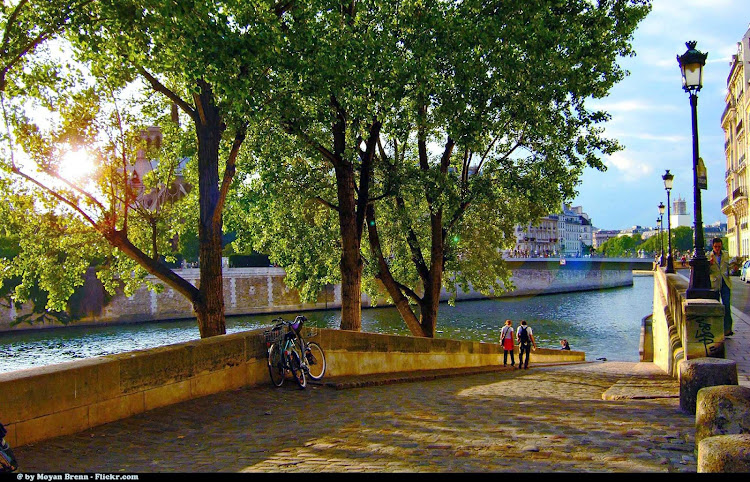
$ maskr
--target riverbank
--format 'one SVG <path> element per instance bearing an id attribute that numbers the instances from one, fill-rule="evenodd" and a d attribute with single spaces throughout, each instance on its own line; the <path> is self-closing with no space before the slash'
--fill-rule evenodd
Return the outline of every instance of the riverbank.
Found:
<path id="1" fill-rule="evenodd" d="M 565 265 L 556 259 L 519 259 L 507 260 L 513 274 L 511 280 L 515 287 L 512 291 L 499 294 L 498 298 L 510 298 L 582 291 L 591 291 L 633 285 L 633 270 L 648 265 L 642 260 L 626 260 L 590 258 L 565 259 Z M 285 271 L 280 268 L 226 268 L 224 274 L 225 315 L 230 316 L 337 309 L 341 306 L 340 286 L 329 285 L 320 293 L 315 303 L 302 303 L 297 292 L 288 288 L 284 283 Z M 130 297 L 120 294 L 107 301 L 101 285 L 92 271 L 83 290 L 88 293 L 74 310 L 85 315 L 73 323 L 78 326 L 98 326 L 119 323 L 139 323 L 149 321 L 187 319 L 194 317 L 192 306 L 183 296 L 168 287 L 159 294 L 143 286 Z M 12 307 L 0 309 L 0 332 L 61 327 L 66 325 L 51 320 L 40 323 L 12 325 L 11 320 L 29 311 L 19 311 Z M 198 283 L 199 269 L 175 270 L 183 278 L 194 284 Z M 458 292 L 457 300 L 472 300 L 489 298 L 471 289 L 470 292 Z M 384 297 L 375 303 L 364 293 L 361 305 L 389 306 Z M 444 290 L 440 300 L 446 301 L 452 296 Z M 148 278 L 152 283 L 159 283 L 155 278 Z"/>
<path id="2" fill-rule="evenodd" d="M 62 435 L 71 434 L 162 407 L 227 391 L 268 383 L 267 346 L 262 332 L 255 331 L 213 337 L 161 347 L 0 374 L 0 405 L 9 443 L 15 447 Z M 304 336 L 317 342 L 325 352 L 327 377 L 351 377 L 442 369 L 468 369 L 480 367 L 500 367 L 502 350 L 500 344 L 364 333 L 341 330 L 317 329 L 315 335 L 307 328 L 302 328 Z M 530 363 L 578 363 L 586 360 L 584 352 L 538 348 L 531 353 Z"/>
<path id="3" fill-rule="evenodd" d="M 498 299 L 489 299 L 457 302 L 454 306 L 442 302 L 438 315 L 436 338 L 497 343 L 504 319 L 511 319 L 516 327 L 522 318 L 532 326 L 539 347 L 559 349 L 559 339 L 566 338 L 573 349 L 586 352 L 589 359 L 605 358 L 620 361 L 638 361 L 641 319 L 652 312 L 653 278 L 636 276 L 631 286 L 592 291 Z M 186 320 L 100 326 L 81 326 L 74 324 L 66 328 L 0 333 L 0 373 L 80 359 L 149 348 L 200 339 L 195 319 Z M 365 308 L 362 313 L 362 332 L 398 335 L 410 335 L 396 308 L 390 307 Z M 227 317 L 227 330 L 229 334 L 268 328 L 278 314 Z M 309 327 L 339 329 L 341 311 L 332 309 L 306 312 Z"/>

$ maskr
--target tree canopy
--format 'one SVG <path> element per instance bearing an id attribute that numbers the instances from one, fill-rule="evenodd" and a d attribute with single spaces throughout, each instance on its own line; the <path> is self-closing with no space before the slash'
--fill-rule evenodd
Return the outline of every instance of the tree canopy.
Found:
<path id="1" fill-rule="evenodd" d="M 86 71 L 79 75 L 63 74 L 70 62 L 33 57 L 46 79 L 31 79 L 25 71 L 18 75 L 27 88 L 14 91 L 8 102 L 7 122 L 15 127 L 9 135 L 17 144 L 5 158 L 5 167 L 28 182 L 13 193 L 20 196 L 25 188 L 32 195 L 51 200 L 44 205 L 32 204 L 38 219 L 52 218 L 59 224 L 65 213 L 57 212 L 58 205 L 66 205 L 76 216 L 65 220 L 66 229 L 58 234 L 79 243 L 92 234 L 101 242 L 84 243 L 89 250 L 104 249 L 93 254 L 81 249 L 80 258 L 108 257 L 126 279 L 136 265 L 185 296 L 193 304 L 202 337 L 225 333 L 221 268 L 223 210 L 235 171 L 235 163 L 251 121 L 260 115 L 270 93 L 268 63 L 277 54 L 274 45 L 284 7 L 271 2 L 210 2 L 110 1 L 102 0 L 89 3 L 89 21 L 68 25 L 63 34 L 66 45 Z M 162 127 L 167 142 L 157 172 L 167 176 L 183 158 L 191 158 L 196 208 L 164 211 L 158 217 L 133 205 L 126 174 L 134 152 L 127 145 L 147 123 Z M 42 173 L 59 179 L 60 143 L 73 142 L 97 149 L 103 177 L 96 192 L 89 192 L 71 182 L 52 185 L 15 162 L 12 153 L 20 145 Z M 197 288 L 163 264 L 159 254 L 178 229 L 173 226 L 193 221 L 199 238 L 201 280 Z M 131 125 L 121 115 L 124 109 L 116 103 L 119 94 L 146 86 L 141 95 L 131 96 Z M 30 105 L 41 106 L 52 113 L 46 126 L 24 111 Z M 104 136 L 100 123 L 116 127 L 114 136 Z M 32 252 L 23 251 L 16 263 L 19 267 Z M 72 279 L 79 272 L 67 257 Z M 102 110 L 104 94 L 110 94 L 104 102 L 116 107 Z M 167 189 L 171 184 L 162 177 L 160 181 Z M 79 235 L 69 227 L 81 225 Z M 87 90 L 83 84 L 88 80 L 94 86 Z M 187 120 L 192 133 L 181 125 Z"/>
<path id="2" fill-rule="evenodd" d="M 257 160 L 258 175 L 244 186 L 243 198 L 252 217 L 233 216 L 245 242 L 256 249 L 267 251 L 292 274 L 288 281 L 313 295 L 316 275 L 331 279 L 338 257 L 342 284 L 349 287 L 345 274 L 363 267 L 369 279 L 383 280 L 414 334 L 432 336 L 440 289 L 476 288 L 488 293 L 504 289 L 510 276 L 499 253 L 512 237 L 513 225 L 545 214 L 573 196 L 583 167 L 604 168 L 600 156 L 620 149 L 616 141 L 603 137 L 601 124 L 609 118 L 605 112 L 587 110 L 587 100 L 603 96 L 625 75 L 616 62 L 617 56 L 632 55 L 629 42 L 634 28 L 648 11 L 648 2 L 550 2 L 487 5 L 473 1 L 457 3 L 387 2 L 352 2 L 348 11 L 332 11 L 321 22 L 339 19 L 316 36 L 304 33 L 288 37 L 290 50 L 305 53 L 288 75 L 298 84 L 280 117 L 293 146 L 277 165 Z M 376 245 L 369 251 L 361 246 L 363 213 L 368 213 L 368 240 Z M 314 56 L 331 51 L 335 62 L 321 62 Z M 340 231 L 335 233 L 334 218 L 321 207 L 329 207 L 339 219 Z M 248 206 L 261 198 L 265 211 Z M 419 306 L 420 322 L 406 299 Z M 358 251 L 346 264 L 346 249 Z"/>

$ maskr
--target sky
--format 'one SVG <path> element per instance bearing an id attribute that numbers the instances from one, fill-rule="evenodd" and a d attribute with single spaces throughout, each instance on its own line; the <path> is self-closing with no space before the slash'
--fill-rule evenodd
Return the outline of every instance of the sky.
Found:
<path id="1" fill-rule="evenodd" d="M 692 126 L 689 96 L 682 88 L 681 74 L 676 57 L 688 50 L 684 42 L 696 40 L 698 50 L 708 54 L 703 74 L 703 88 L 698 94 L 697 112 L 699 141 L 699 154 L 707 167 L 708 189 L 701 192 L 703 223 L 726 222 L 726 217 L 721 211 L 721 201 L 726 197 L 724 139 L 720 119 L 725 107 L 726 80 L 730 70 L 730 60 L 750 23 L 750 0 L 654 0 L 652 11 L 637 28 L 632 44 L 637 56 L 619 59 L 619 64 L 631 73 L 613 88 L 608 97 L 593 101 L 591 105 L 609 112 L 612 117 L 606 128 L 606 135 L 619 141 L 625 148 L 614 155 L 603 157 L 608 169 L 604 173 L 587 167 L 572 206 L 581 206 L 597 229 L 625 229 L 633 226 L 654 227 L 659 216 L 657 205 L 661 202 L 668 204 L 662 177 L 667 169 L 675 176 L 670 198 L 680 197 L 686 200 L 688 212 L 693 216 Z"/>

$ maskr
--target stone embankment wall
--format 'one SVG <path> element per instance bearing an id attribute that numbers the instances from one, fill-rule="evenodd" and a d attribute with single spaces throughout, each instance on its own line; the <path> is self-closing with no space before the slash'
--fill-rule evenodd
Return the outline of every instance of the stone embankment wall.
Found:
<path id="1" fill-rule="evenodd" d="M 510 292 L 499 294 L 500 297 L 522 296 L 590 290 L 633 285 L 632 269 L 637 266 L 631 261 L 607 261 L 588 259 L 569 259 L 563 266 L 558 259 L 535 259 L 531 260 L 508 260 L 513 273 L 512 281 L 516 289 Z M 341 303 L 340 286 L 330 286 L 319 295 L 316 303 L 302 303 L 297 292 L 286 287 L 284 281 L 285 271 L 280 268 L 225 268 L 224 273 L 225 310 L 227 315 L 239 315 L 263 313 L 292 312 L 339 308 Z M 116 296 L 107 304 L 96 309 L 88 309 L 88 315 L 74 323 L 78 325 L 135 322 L 188 318 L 194 318 L 191 304 L 181 295 L 167 286 L 160 294 L 149 290 L 144 286 L 131 297 L 122 295 Z M 51 322 L 11 326 L 11 322 L 17 314 L 14 308 L 3 308 L 0 312 L 0 332 L 24 329 L 59 327 L 59 323 Z M 198 269 L 175 270 L 186 279 L 197 285 L 199 274 Z M 467 293 L 459 292 L 458 300 L 482 299 L 487 297 L 473 290 Z M 363 306 L 371 306 L 371 300 L 363 294 Z M 443 291 L 442 300 L 448 300 L 450 295 Z M 378 305 L 385 305 L 384 300 L 379 300 Z"/>
<path id="2" fill-rule="evenodd" d="M 62 435 L 73 433 L 159 407 L 228 390 L 269 383 L 266 345 L 261 331 L 248 331 L 151 349 L 105 356 L 0 374 L 0 407 L 3 423 L 8 429 L 7 439 L 11 446 L 19 446 Z M 344 375 L 362 375 L 417 370 L 495 366 L 501 364 L 502 352 L 500 344 L 375 334 L 338 330 L 320 329 L 314 338 L 325 351 L 328 365 L 326 378 Z M 531 354 L 530 363 L 559 362 L 580 362 L 585 360 L 584 352 L 538 349 Z"/>
<path id="3" fill-rule="evenodd" d="M 724 358 L 723 306 L 718 300 L 696 299 L 687 299 L 688 281 L 678 274 L 666 274 L 664 268 L 658 268 L 654 273 L 654 289 L 653 314 L 651 322 L 651 331 L 653 362 L 667 373 L 675 377 L 679 376 L 679 365 L 681 361 L 705 357 Z"/>

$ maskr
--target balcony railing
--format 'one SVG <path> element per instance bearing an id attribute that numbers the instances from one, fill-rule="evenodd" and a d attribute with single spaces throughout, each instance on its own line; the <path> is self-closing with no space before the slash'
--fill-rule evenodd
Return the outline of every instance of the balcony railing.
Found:
<path id="1" fill-rule="evenodd" d="M 730 168 L 725 171 L 725 179 L 728 178 L 732 174 L 733 170 Z"/>
<path id="2" fill-rule="evenodd" d="M 722 209 L 728 206 L 730 201 L 728 197 L 727 197 L 723 199 L 721 203 L 721 207 Z"/>
<path id="3" fill-rule="evenodd" d="M 740 229 L 742 230 L 746 230 L 748 226 L 748 223 L 746 222 L 742 223 L 741 222 Z"/>
<path id="4" fill-rule="evenodd" d="M 742 197 L 747 197 L 746 191 L 744 187 L 739 187 L 733 191 L 732 195 L 732 199 L 735 200 Z"/>
<path id="5" fill-rule="evenodd" d="M 741 119 L 738 123 L 736 128 L 736 132 L 739 136 L 740 131 L 743 129 L 743 120 Z"/>
<path id="6" fill-rule="evenodd" d="M 727 232 L 728 233 L 730 234 L 734 232 L 735 231 L 735 227 L 732 227 L 728 229 Z"/>

